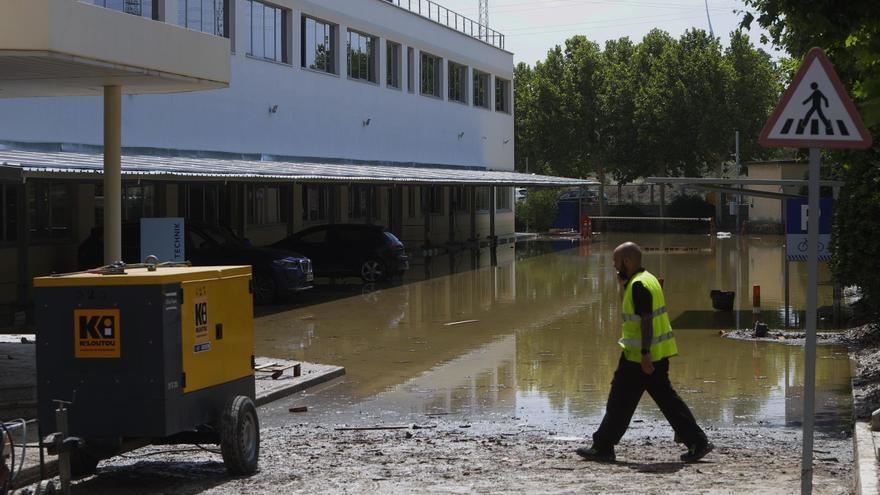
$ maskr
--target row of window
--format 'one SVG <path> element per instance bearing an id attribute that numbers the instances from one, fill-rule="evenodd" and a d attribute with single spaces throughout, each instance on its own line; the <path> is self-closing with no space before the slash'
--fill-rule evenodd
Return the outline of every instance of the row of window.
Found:
<path id="1" fill-rule="evenodd" d="M 336 52 L 337 26 L 303 14 L 301 23 L 302 41 L 301 63 L 303 67 L 331 74 L 338 74 L 334 59 Z M 469 83 L 467 66 L 449 60 L 446 65 L 447 97 L 449 101 L 467 104 L 472 100 L 474 107 L 491 108 L 492 96 L 489 92 L 491 85 L 490 74 L 474 69 Z M 379 37 L 349 29 L 347 42 L 346 72 L 349 78 L 374 83 L 379 83 L 378 56 Z M 422 51 L 419 63 L 419 94 L 442 98 L 443 57 Z M 401 71 L 403 54 L 400 43 L 385 40 L 385 83 L 389 88 L 401 89 Z M 510 112 L 510 81 L 495 77 L 495 111 Z M 415 65 L 413 48 L 407 46 L 407 91 L 415 93 L 413 72 Z M 272 32 L 276 37 L 274 43 L 283 46 L 287 44 L 286 30 Z M 251 26 L 251 39 L 262 39 L 264 35 L 252 33 L 262 25 L 257 24 Z M 262 55 L 265 58 L 290 64 L 289 59 Z M 247 0 L 253 5 L 266 5 L 256 0 Z M 253 48 L 247 54 L 257 56 Z"/>
<path id="2" fill-rule="evenodd" d="M 490 74 L 473 69 L 471 81 L 467 81 L 468 67 L 450 60 L 444 65 L 442 57 L 421 51 L 419 69 L 418 92 L 423 95 L 441 98 L 445 80 L 447 100 L 489 109 L 491 104 L 491 79 Z M 259 0 L 245 0 L 243 19 L 248 31 L 248 56 L 290 64 L 289 39 L 291 11 Z M 338 75 L 339 67 L 336 61 L 337 25 L 304 14 L 300 21 L 301 46 L 301 66 L 314 70 Z M 229 0 L 178 0 L 178 25 L 219 36 L 229 37 Z M 349 29 L 346 40 L 347 46 L 346 71 L 349 78 L 378 84 L 381 72 L 377 55 L 379 37 Z M 160 0 L 92 0 L 96 5 L 158 20 Z M 386 39 L 385 86 L 402 90 L 401 70 L 403 53 L 401 44 Z M 511 81 L 495 77 L 494 110 L 502 112 L 511 112 Z M 407 91 L 416 92 L 414 49 L 407 47 Z"/>

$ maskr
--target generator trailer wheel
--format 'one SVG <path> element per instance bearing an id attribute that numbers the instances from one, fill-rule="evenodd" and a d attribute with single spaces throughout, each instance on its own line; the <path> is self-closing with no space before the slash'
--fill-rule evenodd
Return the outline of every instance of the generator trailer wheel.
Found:
<path id="1" fill-rule="evenodd" d="M 252 400 L 245 396 L 236 396 L 227 402 L 222 413 L 220 435 L 222 456 L 228 473 L 233 476 L 250 475 L 257 471 L 260 444 L 259 425 L 255 406 Z"/>

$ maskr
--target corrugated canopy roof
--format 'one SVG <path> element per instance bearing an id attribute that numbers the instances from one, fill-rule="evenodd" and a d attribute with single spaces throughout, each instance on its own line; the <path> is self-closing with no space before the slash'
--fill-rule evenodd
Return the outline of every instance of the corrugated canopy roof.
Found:
<path id="1" fill-rule="evenodd" d="M 483 185 L 512 186 L 577 186 L 598 184 L 597 181 L 511 172 L 507 171 L 477 170 L 461 167 L 436 167 L 410 165 L 363 163 L 325 163 L 295 159 L 273 160 L 197 157 L 161 156 L 145 154 L 122 154 L 122 177 L 161 180 L 200 180 L 277 181 L 392 184 Z M 37 178 L 99 179 L 103 169 L 103 154 L 95 153 L 4 149 L 0 148 L 0 178 L 18 179 Z"/>

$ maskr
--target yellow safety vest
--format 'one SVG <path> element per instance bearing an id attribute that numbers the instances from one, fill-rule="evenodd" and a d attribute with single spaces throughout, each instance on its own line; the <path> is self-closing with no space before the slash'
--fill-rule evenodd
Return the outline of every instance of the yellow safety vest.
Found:
<path id="1" fill-rule="evenodd" d="M 642 337 L 641 332 L 641 316 L 636 314 L 632 294 L 632 284 L 640 281 L 650 293 L 652 298 L 652 317 L 653 335 L 650 348 L 652 361 L 656 361 L 677 355 L 677 347 L 668 315 L 661 285 L 655 276 L 646 271 L 642 271 L 631 278 L 625 289 L 622 306 L 622 336 L 618 343 L 623 349 L 625 359 L 634 362 L 641 362 Z"/>

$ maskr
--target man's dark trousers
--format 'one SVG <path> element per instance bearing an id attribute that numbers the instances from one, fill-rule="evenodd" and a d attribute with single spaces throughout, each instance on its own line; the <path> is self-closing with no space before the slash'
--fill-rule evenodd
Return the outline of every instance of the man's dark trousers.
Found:
<path id="1" fill-rule="evenodd" d="M 673 388 L 668 376 L 669 366 L 668 357 L 653 363 L 655 369 L 653 374 L 647 375 L 641 369 L 641 364 L 629 361 L 621 355 L 613 380 L 603 420 L 598 430 L 593 435 L 594 447 L 605 449 L 612 447 L 618 443 L 626 431 L 643 392 L 647 391 L 659 407 L 679 438 L 688 446 L 707 442 L 707 437 L 696 421 L 688 407 Z"/>

